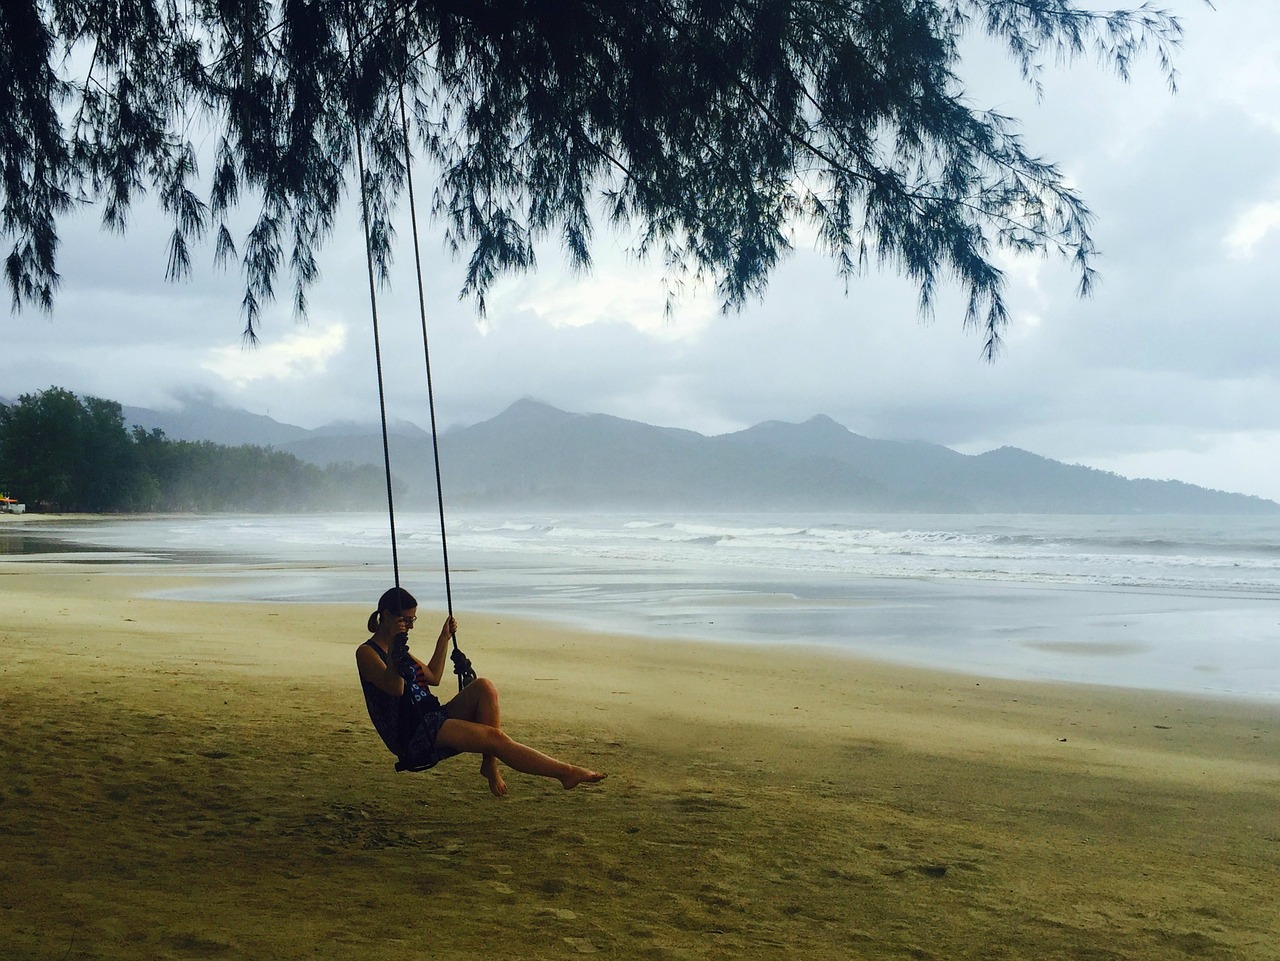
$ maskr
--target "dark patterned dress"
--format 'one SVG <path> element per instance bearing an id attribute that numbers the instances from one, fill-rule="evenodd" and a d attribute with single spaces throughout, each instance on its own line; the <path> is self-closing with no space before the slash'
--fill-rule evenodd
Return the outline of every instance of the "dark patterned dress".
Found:
<path id="1" fill-rule="evenodd" d="M 449 718 L 448 710 L 428 689 L 419 666 L 407 656 L 406 647 L 397 669 L 406 682 L 404 692 L 398 697 L 387 694 L 372 683 L 362 679 L 362 686 L 367 709 L 375 729 L 387 747 L 398 759 L 401 767 L 417 770 L 427 768 L 459 752 L 451 749 L 437 747 L 436 739 L 443 722 Z M 375 651 L 384 664 L 392 665 L 392 658 L 371 639 L 364 643 Z"/>

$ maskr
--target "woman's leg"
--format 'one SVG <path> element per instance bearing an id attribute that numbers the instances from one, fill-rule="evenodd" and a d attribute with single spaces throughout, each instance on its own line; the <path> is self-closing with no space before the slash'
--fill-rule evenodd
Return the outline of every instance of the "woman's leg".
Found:
<path id="1" fill-rule="evenodd" d="M 478 678 L 465 687 L 445 705 L 449 717 L 484 724 L 493 727 L 500 727 L 500 711 L 496 687 L 486 678 Z"/>
<path id="2" fill-rule="evenodd" d="M 500 729 L 500 711 L 496 686 L 486 678 L 477 678 L 461 690 L 446 706 L 448 717 L 480 724 Z M 495 757 L 486 752 L 482 757 L 480 771 L 489 783 L 491 792 L 498 796 L 505 796 L 507 789 Z"/>
<path id="3" fill-rule="evenodd" d="M 436 739 L 437 744 L 457 751 L 482 754 L 487 758 L 496 758 L 519 772 L 558 779 L 567 790 L 581 783 L 601 781 L 606 775 L 560 761 L 512 739 L 499 728 L 450 716 L 442 725 Z M 500 793 L 490 781 L 495 794 Z"/>

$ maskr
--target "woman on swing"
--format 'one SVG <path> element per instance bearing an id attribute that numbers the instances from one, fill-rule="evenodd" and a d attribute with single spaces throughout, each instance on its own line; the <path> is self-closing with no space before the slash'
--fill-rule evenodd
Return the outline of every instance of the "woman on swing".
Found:
<path id="1" fill-rule="evenodd" d="M 521 772 L 558 779 L 566 789 L 603 780 L 604 774 L 559 761 L 512 739 L 501 729 L 497 689 L 487 678 L 476 678 L 443 706 L 427 688 L 441 683 L 450 639 L 456 632 L 456 623 L 451 617 L 445 620 L 430 659 L 424 664 L 407 651 L 407 635 L 416 622 L 417 600 L 401 587 L 385 591 L 367 625 L 372 636 L 357 648 L 356 660 L 370 718 L 386 746 L 405 764 L 416 768 L 428 767 L 458 753 L 481 754 L 480 770 L 494 796 L 504 797 L 508 790 L 499 767 L 499 761 Z"/>

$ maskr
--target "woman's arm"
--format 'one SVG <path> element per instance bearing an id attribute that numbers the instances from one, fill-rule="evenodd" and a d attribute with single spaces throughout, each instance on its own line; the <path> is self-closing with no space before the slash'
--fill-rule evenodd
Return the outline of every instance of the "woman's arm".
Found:
<path id="1" fill-rule="evenodd" d="M 449 643 L 456 631 L 456 621 L 451 617 L 446 617 L 439 636 L 432 656 L 427 664 L 423 665 L 423 671 L 425 679 L 428 685 L 433 686 L 439 685 L 444 675 L 444 669 L 448 654 Z"/>
<path id="2" fill-rule="evenodd" d="M 392 664 L 384 664 L 378 653 L 371 649 L 366 645 L 361 645 L 357 650 L 357 664 L 361 679 L 371 683 L 384 692 L 394 697 L 400 697 L 404 691 L 404 682 Z"/>

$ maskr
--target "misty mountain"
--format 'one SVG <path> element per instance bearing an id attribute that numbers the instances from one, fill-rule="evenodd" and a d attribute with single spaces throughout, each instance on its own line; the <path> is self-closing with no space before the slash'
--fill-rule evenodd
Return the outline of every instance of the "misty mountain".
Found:
<path id="1" fill-rule="evenodd" d="M 761 457 L 758 450 L 680 429 L 661 428 L 600 414 L 571 414 L 531 401 L 520 401 L 499 416 L 475 426 L 442 434 L 441 445 L 446 492 L 478 504 L 520 503 L 535 507 L 644 507 L 668 509 L 801 509 L 893 501 L 892 493 L 848 464 L 801 457 Z"/>
<path id="2" fill-rule="evenodd" d="M 269 417 L 193 397 L 185 400 L 183 407 L 175 411 L 162 411 L 133 407 L 122 407 L 126 424 L 142 426 L 148 430 L 160 428 L 169 439 L 184 441 L 209 441 L 230 446 L 251 445 L 282 448 L 286 444 L 304 439 L 312 432 L 304 428 L 281 423 Z"/>
<path id="3" fill-rule="evenodd" d="M 857 435 L 823 415 L 795 425 L 772 420 L 738 432 L 710 437 L 687 430 L 658 427 L 606 415 L 570 413 L 525 399 L 488 421 L 442 432 L 440 441 L 445 501 L 455 507 L 518 507 L 527 509 L 806 510 L 1037 513 L 1278 513 L 1280 504 L 1257 497 L 1215 491 L 1176 481 L 1132 480 L 1108 472 L 1066 464 L 1010 447 L 970 456 L 933 444 L 878 440 Z M 213 408 L 165 423 L 182 424 L 183 439 L 209 439 L 224 443 L 266 443 L 323 467 L 335 463 L 382 464 L 381 429 L 375 425 L 336 424 L 312 432 L 241 411 Z M 430 434 L 403 420 L 388 426 L 398 505 L 422 508 L 435 505 L 435 473 Z M 139 410 L 128 409 L 130 422 L 170 429 Z M 188 432 L 206 430 L 204 438 Z"/>

